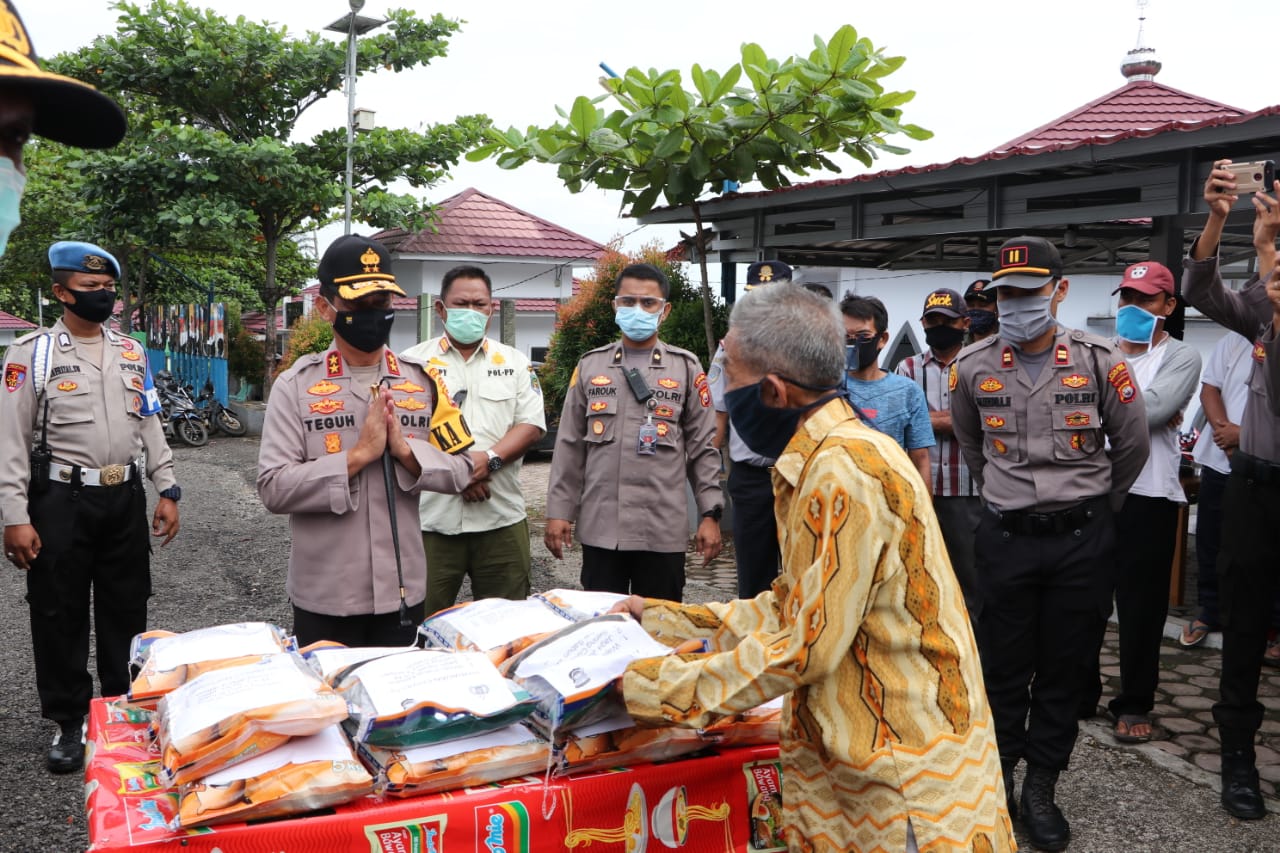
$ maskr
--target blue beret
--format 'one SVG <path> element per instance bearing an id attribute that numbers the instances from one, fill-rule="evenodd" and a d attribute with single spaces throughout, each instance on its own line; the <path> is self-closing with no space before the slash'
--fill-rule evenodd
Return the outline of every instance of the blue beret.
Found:
<path id="1" fill-rule="evenodd" d="M 79 273 L 97 274 L 108 273 L 119 280 L 120 275 L 120 267 L 114 256 L 98 246 L 89 243 L 70 241 L 59 241 L 50 247 L 48 253 L 50 265 L 53 270 L 66 270 Z"/>

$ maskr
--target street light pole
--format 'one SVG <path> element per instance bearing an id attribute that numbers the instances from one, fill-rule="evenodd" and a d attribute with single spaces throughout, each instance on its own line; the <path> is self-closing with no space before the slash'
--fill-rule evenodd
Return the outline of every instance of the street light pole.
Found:
<path id="1" fill-rule="evenodd" d="M 358 37 L 386 23 L 385 19 L 364 17 L 357 14 L 365 4 L 365 0 L 348 0 L 350 13 L 326 27 L 327 31 L 345 33 L 347 37 L 347 56 L 345 82 L 347 93 L 347 128 L 344 197 L 344 234 L 350 235 L 351 231 L 354 174 L 353 154 L 355 126 L 356 41 Z"/>

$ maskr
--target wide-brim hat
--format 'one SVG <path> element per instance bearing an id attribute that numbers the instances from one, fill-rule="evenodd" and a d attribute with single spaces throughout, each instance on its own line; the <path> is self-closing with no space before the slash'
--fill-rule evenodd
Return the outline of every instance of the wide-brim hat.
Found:
<path id="1" fill-rule="evenodd" d="M 405 291 L 397 284 L 392 269 L 392 259 L 389 251 L 380 243 L 362 235 L 346 235 L 334 241 L 326 250 L 318 265 L 318 277 L 322 287 L 336 289 L 339 296 L 346 300 L 356 300 L 373 293 L 385 291 L 402 296 L 406 295 Z"/>
<path id="2" fill-rule="evenodd" d="M 93 87 L 78 80 L 42 70 L 26 30 L 16 9 L 9 0 L 0 0 L 0 91 L 16 92 L 31 99 L 34 115 L 33 133 L 53 141 L 84 148 L 105 148 L 113 146 L 123 138 L 127 128 L 125 115 L 116 102 Z"/>
<path id="3" fill-rule="evenodd" d="M 1031 236 L 1023 236 L 1009 239 L 1001 246 L 998 257 L 998 266 L 992 276 L 992 286 L 1007 286 L 1022 289 L 1036 289 L 1062 276 L 1063 268 L 1061 257 L 1056 247 L 1048 239 Z"/>

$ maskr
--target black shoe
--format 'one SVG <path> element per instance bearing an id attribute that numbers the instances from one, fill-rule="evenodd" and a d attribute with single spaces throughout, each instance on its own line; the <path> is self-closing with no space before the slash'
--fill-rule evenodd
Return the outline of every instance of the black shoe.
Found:
<path id="1" fill-rule="evenodd" d="M 1028 766 L 1022 789 L 1021 802 L 1022 825 L 1032 845 L 1036 848 L 1047 851 L 1060 851 L 1067 847 L 1070 839 L 1070 827 L 1054 800 L 1058 772 L 1032 766 Z"/>
<path id="2" fill-rule="evenodd" d="M 1011 820 L 1017 820 L 1018 814 L 1018 806 L 1015 791 L 1015 777 L 1014 768 L 1003 771 L 1003 779 L 1006 792 L 1006 799 L 1007 809 Z"/>
<path id="3" fill-rule="evenodd" d="M 65 721 L 60 724 L 60 731 L 55 737 L 46 759 L 46 766 L 49 771 L 56 774 L 64 774 L 78 771 L 83 768 L 84 760 L 83 721 Z"/>
<path id="4" fill-rule="evenodd" d="M 1266 810 L 1260 790 L 1258 773 L 1255 764 L 1252 750 L 1223 751 L 1221 758 L 1221 775 L 1222 781 L 1221 804 L 1228 813 L 1243 820 L 1257 820 L 1265 816 Z"/>

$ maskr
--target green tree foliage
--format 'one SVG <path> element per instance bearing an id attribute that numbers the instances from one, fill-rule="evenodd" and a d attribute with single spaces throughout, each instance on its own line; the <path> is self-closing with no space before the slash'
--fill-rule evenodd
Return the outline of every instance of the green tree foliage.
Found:
<path id="1" fill-rule="evenodd" d="M 333 325 L 314 311 L 298 319 L 291 329 L 283 358 L 277 371 L 277 375 L 290 367 L 300 356 L 310 353 L 318 353 L 326 351 L 333 342 Z"/>
<path id="2" fill-rule="evenodd" d="M 282 297 L 296 291 L 300 278 L 281 274 L 282 248 L 291 244 L 290 237 L 326 221 L 344 198 L 346 129 L 327 130 L 306 141 L 293 138 L 297 122 L 307 109 L 342 86 L 347 45 L 315 34 L 291 35 L 284 27 L 224 17 L 177 0 L 155 0 L 146 7 L 120 1 L 117 33 L 51 63 L 55 70 L 87 81 L 120 98 L 134 118 L 127 142 L 115 150 L 86 153 L 72 166 L 99 177 L 85 186 L 85 201 L 103 233 L 114 234 L 115 245 L 148 246 L 177 244 L 242 253 L 254 243 L 261 244 L 261 266 L 251 279 L 267 317 L 265 358 L 275 351 L 276 309 Z M 421 199 L 390 192 L 389 183 L 402 179 L 415 188 L 431 187 L 483 135 L 488 119 L 478 114 L 416 131 L 382 128 L 358 137 L 354 146 L 353 218 L 381 227 L 423 225 L 425 221 Z M 357 71 L 408 71 L 443 55 L 459 24 L 437 15 L 423 20 L 406 10 L 390 11 L 388 25 L 357 41 Z"/>
<path id="3" fill-rule="evenodd" d="M 690 205 L 699 243 L 705 332 L 708 348 L 713 344 L 713 302 L 706 270 L 706 252 L 699 200 L 707 191 L 719 191 L 726 180 L 744 184 L 757 179 L 768 190 L 790 185 L 789 174 L 804 176 L 815 170 L 841 171 L 829 155 L 840 152 L 870 166 L 879 152 L 906 153 L 886 140 L 895 135 L 924 140 L 932 133 L 902 120 L 901 108 L 915 93 L 886 91 L 881 81 L 904 63 L 904 57 L 889 57 L 846 24 L 827 41 L 815 36 L 815 49 L 806 57 L 795 56 L 780 62 L 768 57 L 757 43 L 743 44 L 740 62 L 721 73 L 693 64 L 689 77 L 695 91 L 686 90 L 680 71 L 630 68 L 621 78 L 605 80 L 610 95 L 577 98 L 568 112 L 557 106 L 561 121 L 544 128 L 488 130 L 485 144 L 466 156 L 473 161 L 495 156 L 501 168 L 516 168 L 530 161 L 557 164 L 558 174 L 572 193 L 589 186 L 623 191 L 623 213 L 634 216 L 644 215 L 663 197 L 672 206 Z M 622 108 L 605 109 L 597 104 L 610 98 Z"/>
<path id="4" fill-rule="evenodd" d="M 671 285 L 670 299 L 672 311 L 659 329 L 659 336 L 665 342 L 694 352 L 706 366 L 709 362 L 710 355 L 706 345 L 699 295 L 686 276 L 680 259 L 671 257 L 656 242 L 645 246 L 637 253 L 629 254 L 622 251 L 620 238 L 607 245 L 605 252 L 597 262 L 591 277 L 582 283 L 576 295 L 559 309 L 556 326 L 549 345 L 547 359 L 540 372 L 546 410 L 554 416 L 561 410 L 573 371 L 582 355 L 595 348 L 618 340 L 620 333 L 614 321 L 614 284 L 621 270 L 632 263 L 650 263 L 664 272 Z M 721 302 L 713 310 L 713 329 L 718 338 L 727 330 L 727 308 Z"/>

